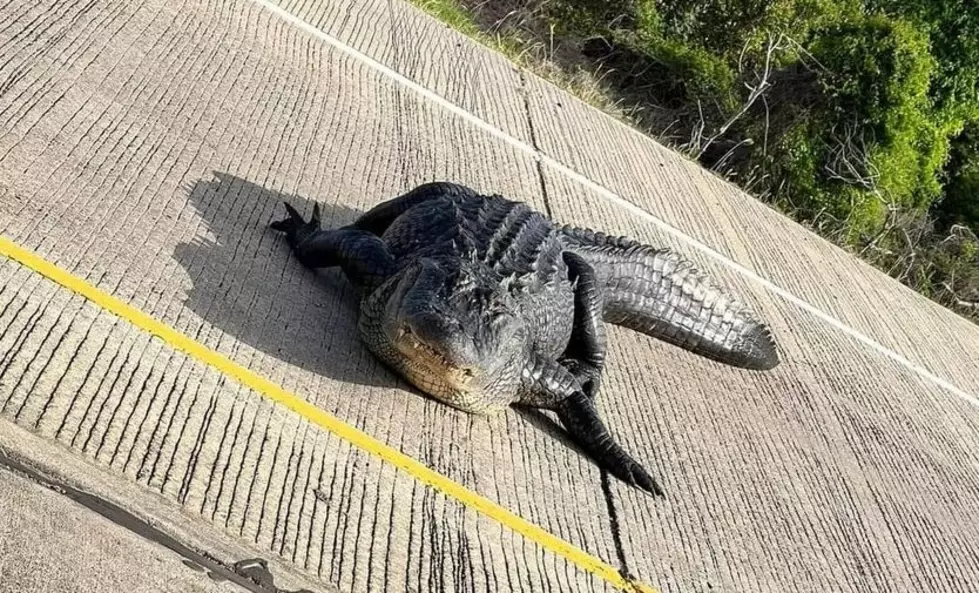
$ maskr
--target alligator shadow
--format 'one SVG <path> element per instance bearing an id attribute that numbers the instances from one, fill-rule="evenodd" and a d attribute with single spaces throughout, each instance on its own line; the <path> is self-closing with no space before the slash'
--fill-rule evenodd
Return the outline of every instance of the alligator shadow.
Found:
<path id="1" fill-rule="evenodd" d="M 190 201 L 206 228 L 193 242 L 178 245 L 173 256 L 193 282 L 184 305 L 209 324 L 236 338 L 240 342 L 280 360 L 340 381 L 379 386 L 403 386 L 399 380 L 371 360 L 369 353 L 359 340 L 356 327 L 357 301 L 354 289 L 338 269 L 315 271 L 304 269 L 292 256 L 282 234 L 268 228 L 269 222 L 286 217 L 282 202 L 287 201 L 308 217 L 315 200 L 269 189 L 230 174 L 215 172 L 213 178 L 199 180 L 187 188 Z M 351 223 L 361 212 L 355 209 L 321 202 L 324 229 Z"/>
<path id="2" fill-rule="evenodd" d="M 514 405 L 513 407 L 517 414 L 530 424 L 539 430 L 549 435 L 569 448 L 575 450 L 585 457 L 590 459 L 587 451 L 574 441 L 571 436 L 558 420 L 543 411 L 539 409 L 520 405 Z"/>

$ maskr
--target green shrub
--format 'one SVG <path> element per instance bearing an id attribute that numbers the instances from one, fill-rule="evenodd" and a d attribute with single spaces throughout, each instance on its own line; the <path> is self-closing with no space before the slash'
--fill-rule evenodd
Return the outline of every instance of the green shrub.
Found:
<path id="1" fill-rule="evenodd" d="M 733 63 L 742 58 L 745 51 L 756 54 L 764 49 L 766 37 L 772 33 L 782 33 L 799 40 L 804 39 L 811 28 L 835 21 L 854 11 L 856 3 L 850 0 L 639 0 L 641 6 L 656 5 L 663 34 L 688 43 L 695 43 Z"/>
<path id="2" fill-rule="evenodd" d="M 734 110 L 738 102 L 735 92 L 736 75 L 729 65 L 722 59 L 703 48 L 662 37 L 645 36 L 641 38 L 622 36 L 617 36 L 618 40 L 631 47 L 639 53 L 647 64 L 652 63 L 658 66 L 650 72 L 665 79 L 666 83 L 679 95 L 678 99 L 694 104 L 697 100 L 715 102 L 723 112 Z"/>
<path id="3" fill-rule="evenodd" d="M 820 66 L 816 71 L 820 98 L 805 122 L 783 137 L 783 154 L 778 154 L 776 166 L 785 177 L 785 190 L 799 192 L 795 198 L 807 211 L 826 210 L 852 225 L 851 240 L 884 224 L 886 206 L 925 210 L 941 195 L 941 174 L 948 152 L 948 130 L 934 112 L 928 93 L 934 65 L 925 36 L 908 23 L 880 15 L 852 19 L 813 31 L 809 50 Z"/>
<path id="4" fill-rule="evenodd" d="M 898 16 L 911 22 L 930 39 L 930 50 L 937 62 L 937 74 L 934 79 L 931 92 L 939 109 L 948 110 L 962 118 L 963 113 L 974 112 L 979 104 L 979 12 L 973 0 L 865 0 L 867 11 L 883 11 L 890 15 Z"/>
<path id="5" fill-rule="evenodd" d="M 635 4 L 634 0 L 553 0 L 541 4 L 547 18 L 560 34 L 575 37 L 588 37 L 594 35 L 608 35 L 610 31 L 623 28 L 631 30 L 634 26 Z"/>
<path id="6" fill-rule="evenodd" d="M 675 106 L 703 101 L 715 106 L 723 113 L 734 109 L 737 103 L 735 72 L 724 58 L 705 48 L 664 33 L 656 3 L 651 0 L 615 0 L 608 2 L 593 0 L 557 0 L 544 5 L 549 12 L 549 18 L 567 34 L 583 38 L 602 37 L 604 45 L 591 53 L 607 69 L 611 69 L 620 87 L 629 89 L 632 94 L 646 95 L 656 103 Z"/>
<path id="7" fill-rule="evenodd" d="M 933 207 L 935 217 L 944 231 L 956 224 L 966 225 L 974 232 L 979 233 L 979 121 L 973 121 L 952 142 L 951 154 L 946 172 L 948 178 L 943 199 Z"/>
<path id="8" fill-rule="evenodd" d="M 771 165 L 779 181 L 779 189 L 772 196 L 783 208 L 793 212 L 804 221 L 826 218 L 832 220 L 831 230 L 842 237 L 846 243 L 856 243 L 861 237 L 874 233 L 886 218 L 887 211 L 884 203 L 876 193 L 827 175 L 826 168 L 831 158 L 831 148 L 820 135 L 821 131 L 814 121 L 802 121 L 779 138 L 770 154 Z"/>

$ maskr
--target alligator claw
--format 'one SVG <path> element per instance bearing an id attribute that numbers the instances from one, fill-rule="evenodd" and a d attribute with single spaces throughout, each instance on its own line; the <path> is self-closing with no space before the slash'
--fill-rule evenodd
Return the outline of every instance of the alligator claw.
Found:
<path id="1" fill-rule="evenodd" d="M 624 481 L 654 496 L 659 497 L 664 496 L 663 490 L 652 476 L 641 466 L 635 461 L 630 459 L 628 463 L 624 463 L 615 468 L 612 473 Z"/>
<path id="2" fill-rule="evenodd" d="M 285 232 L 288 232 L 291 226 L 292 221 L 289 219 L 282 220 L 274 221 L 268 226 L 274 230 Z"/>
<path id="3" fill-rule="evenodd" d="M 287 202 L 283 202 L 289 216 L 290 217 L 270 223 L 270 227 L 276 230 L 282 231 L 287 233 L 306 224 L 306 222 L 298 211 Z"/>
<path id="4" fill-rule="evenodd" d="M 297 210 L 287 202 L 283 202 L 289 216 L 288 218 L 272 222 L 269 226 L 275 230 L 283 232 L 287 235 L 287 239 L 290 244 L 295 245 L 300 239 L 313 233 L 320 229 L 320 208 L 318 203 L 314 205 L 312 218 L 307 222 Z"/>

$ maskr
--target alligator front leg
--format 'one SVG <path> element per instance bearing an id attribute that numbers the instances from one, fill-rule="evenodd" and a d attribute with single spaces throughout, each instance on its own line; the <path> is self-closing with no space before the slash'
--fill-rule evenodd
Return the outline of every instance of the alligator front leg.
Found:
<path id="1" fill-rule="evenodd" d="M 474 196 L 475 192 L 469 188 L 458 184 L 447 182 L 431 182 L 419 186 L 404 194 L 381 203 L 362 215 L 350 227 L 367 231 L 379 236 L 383 234 L 393 221 L 398 217 L 414 206 L 433 199 L 449 196 Z"/>
<path id="2" fill-rule="evenodd" d="M 395 262 L 385 243 L 377 236 L 367 231 L 347 227 L 334 230 L 324 230 L 320 228 L 320 210 L 318 204 L 314 206 L 312 218 L 308 223 L 290 204 L 284 203 L 290 218 L 271 223 L 270 228 L 286 233 L 286 238 L 295 255 L 304 266 L 312 269 L 339 266 L 352 283 L 369 291 L 381 283 L 395 271 Z"/>
<path id="3" fill-rule="evenodd" d="M 646 470 L 619 445 L 615 441 L 599 415 L 594 400 L 585 393 L 576 377 L 558 362 L 535 357 L 532 362 L 524 371 L 521 395 L 517 404 L 554 410 L 570 436 L 602 467 L 623 481 L 657 496 L 663 496 L 662 489 Z"/>
<path id="4" fill-rule="evenodd" d="M 564 252 L 562 256 L 569 269 L 569 279 L 575 287 L 574 298 L 574 318 L 571 339 L 560 361 L 579 381 L 585 394 L 592 398 L 596 396 L 600 386 L 606 355 L 605 327 L 603 322 L 604 294 L 598 278 L 592 266 L 580 256 L 571 252 Z"/>

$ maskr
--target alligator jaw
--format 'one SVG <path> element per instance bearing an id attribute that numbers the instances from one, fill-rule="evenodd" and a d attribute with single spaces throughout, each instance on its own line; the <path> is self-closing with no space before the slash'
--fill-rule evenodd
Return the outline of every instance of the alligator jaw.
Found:
<path id="1" fill-rule="evenodd" d="M 410 373 L 424 376 L 424 381 L 441 393 L 431 393 L 436 396 L 471 392 L 476 387 L 478 371 L 473 367 L 456 365 L 437 350 L 420 339 L 408 324 L 403 323 L 395 332 L 394 345 L 406 361 L 407 366 L 414 370 Z"/>

